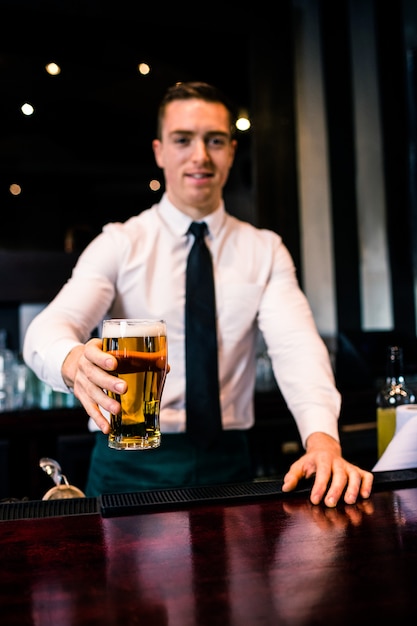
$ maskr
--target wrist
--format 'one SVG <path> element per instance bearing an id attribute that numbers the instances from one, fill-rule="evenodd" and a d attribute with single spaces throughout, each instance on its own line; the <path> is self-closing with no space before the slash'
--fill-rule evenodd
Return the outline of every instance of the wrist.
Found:
<path id="1" fill-rule="evenodd" d="M 316 449 L 328 448 L 331 447 L 336 454 L 341 454 L 341 447 L 340 442 L 335 439 L 330 435 L 326 433 L 322 432 L 315 432 L 310 434 L 306 441 L 306 452 L 310 452 Z"/>

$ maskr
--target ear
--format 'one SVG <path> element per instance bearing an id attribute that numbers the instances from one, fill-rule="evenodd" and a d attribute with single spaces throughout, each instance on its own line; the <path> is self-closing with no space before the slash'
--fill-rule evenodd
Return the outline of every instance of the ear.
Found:
<path id="1" fill-rule="evenodd" d="M 152 142 L 152 147 L 154 154 L 155 160 L 158 167 L 163 168 L 162 149 L 162 142 L 158 139 L 154 139 Z"/>
<path id="2" fill-rule="evenodd" d="M 231 148 L 230 157 L 230 163 L 232 167 L 235 158 L 237 149 L 238 143 L 236 139 L 232 139 L 230 143 Z"/>

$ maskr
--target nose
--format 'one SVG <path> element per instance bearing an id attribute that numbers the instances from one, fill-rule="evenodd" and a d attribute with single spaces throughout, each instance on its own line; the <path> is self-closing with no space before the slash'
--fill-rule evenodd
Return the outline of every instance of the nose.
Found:
<path id="1" fill-rule="evenodd" d="M 194 142 L 193 149 L 193 160 L 199 162 L 207 160 L 209 157 L 206 142 L 202 139 L 196 138 Z"/>

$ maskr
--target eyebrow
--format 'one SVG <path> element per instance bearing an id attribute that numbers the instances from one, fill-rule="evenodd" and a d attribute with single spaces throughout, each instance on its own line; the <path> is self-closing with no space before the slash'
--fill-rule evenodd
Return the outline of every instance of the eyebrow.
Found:
<path id="1" fill-rule="evenodd" d="M 221 136 L 226 138 L 230 138 L 232 133 L 221 130 L 213 130 L 205 133 L 204 134 L 205 137 L 217 136 Z M 170 132 L 169 131 L 169 136 L 172 136 L 178 134 L 190 136 L 196 135 L 195 131 L 177 129 Z"/>

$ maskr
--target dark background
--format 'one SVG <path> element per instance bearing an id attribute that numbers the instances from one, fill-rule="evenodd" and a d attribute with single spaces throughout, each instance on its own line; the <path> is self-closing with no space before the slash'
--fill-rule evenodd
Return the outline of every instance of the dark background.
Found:
<path id="1" fill-rule="evenodd" d="M 155 135 L 157 105 L 167 87 L 178 80 L 207 80 L 224 89 L 239 107 L 250 108 L 248 41 L 235 8 L 223 3 L 221 13 L 213 13 L 214 5 L 209 6 L 207 19 L 196 19 L 195 8 L 144 8 L 143 3 L 86 1 L 80 2 L 21 0 L 9 2 L 2 0 L 0 4 L 0 201 L 8 226 L 0 231 L 0 246 L 4 248 L 63 250 L 66 229 L 75 225 L 95 233 L 106 221 L 123 220 L 149 206 L 161 195 L 149 190 L 149 181 L 153 178 L 163 179 L 153 157 L 151 142 Z M 237 168 L 229 182 L 228 191 L 242 183 L 251 187 L 250 138 L 241 135 Z M 49 61 L 57 62 L 63 70 L 59 76 L 49 76 L 44 69 Z M 35 112 L 30 118 L 23 115 L 19 107 L 26 101 L 35 106 Z M 19 197 L 10 196 L 9 185 L 14 182 L 20 184 L 24 190 Z M 152 67 L 149 75 L 141 76 L 136 68 L 139 62 L 146 62 Z"/>

